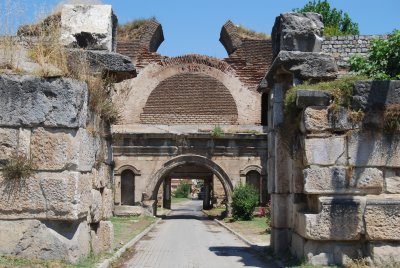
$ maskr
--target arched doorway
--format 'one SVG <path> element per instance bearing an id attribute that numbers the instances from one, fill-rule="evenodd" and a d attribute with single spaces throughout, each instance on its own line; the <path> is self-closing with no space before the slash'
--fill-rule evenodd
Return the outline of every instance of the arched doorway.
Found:
<path id="1" fill-rule="evenodd" d="M 263 202 L 262 201 L 261 194 L 261 175 L 258 171 L 254 170 L 250 170 L 252 171 L 247 172 L 246 177 L 246 184 L 253 186 L 256 189 L 258 197 L 259 197 L 259 203 Z"/>
<path id="2" fill-rule="evenodd" d="M 131 170 L 127 169 L 128 170 L 124 170 L 121 174 L 121 205 L 126 205 L 133 206 L 135 203 L 135 175 Z"/>
<path id="3" fill-rule="evenodd" d="M 202 203 L 206 206 L 212 196 L 206 196 L 210 194 L 210 186 L 209 182 L 213 175 L 220 180 L 224 189 L 226 196 L 226 209 L 229 214 L 230 210 L 230 206 L 232 199 L 233 186 L 231 180 L 223 169 L 213 161 L 205 157 L 196 155 L 182 155 L 170 160 L 164 164 L 162 168 L 157 171 L 153 177 L 151 183 L 147 186 L 145 197 L 148 199 L 143 201 L 150 202 L 152 211 L 155 216 L 156 212 L 158 191 L 162 184 L 166 187 L 170 188 L 170 181 L 173 176 L 177 177 L 181 176 L 190 177 L 201 177 L 204 179 L 206 191 L 205 201 Z M 190 168 L 192 167 L 200 168 L 201 174 L 194 174 L 190 173 Z M 162 205 L 167 206 L 170 199 L 170 196 L 166 196 L 167 203 Z M 164 188 L 164 192 L 170 193 L 171 192 Z"/>

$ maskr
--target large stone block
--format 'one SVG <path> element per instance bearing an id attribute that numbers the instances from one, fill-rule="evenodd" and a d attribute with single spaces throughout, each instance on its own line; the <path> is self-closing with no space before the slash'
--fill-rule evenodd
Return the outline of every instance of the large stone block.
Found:
<path id="1" fill-rule="evenodd" d="M 4 160 L 15 154 L 22 154 L 28 156 L 30 155 L 30 144 L 31 130 L 21 128 L 17 129 L 9 128 L 0 128 L 0 160 Z"/>
<path id="2" fill-rule="evenodd" d="M 352 106 L 353 110 L 362 110 L 366 111 L 377 110 L 383 110 L 387 105 L 400 103 L 400 80 L 394 81 L 361 81 L 355 82 L 353 89 L 353 95 Z"/>
<path id="3" fill-rule="evenodd" d="M 366 238 L 369 240 L 400 240 L 400 195 L 381 195 L 383 196 L 368 197 L 364 215 L 366 231 Z"/>
<path id="4" fill-rule="evenodd" d="M 398 242 L 371 242 L 369 245 L 369 250 L 373 260 L 374 264 L 378 267 L 390 267 L 392 266 L 400 263 L 400 243 Z"/>
<path id="5" fill-rule="evenodd" d="M 105 220 L 109 219 L 113 214 L 113 205 L 114 203 L 113 192 L 111 189 L 105 188 L 104 189 L 102 193 L 102 219 Z"/>
<path id="6" fill-rule="evenodd" d="M 321 209 L 318 214 L 308 214 L 299 212 L 297 216 L 295 226 L 296 232 L 305 238 L 313 240 L 356 240 L 360 239 L 361 234 L 363 227 L 361 205 L 361 200 L 357 198 L 341 197 L 319 197 Z"/>
<path id="7" fill-rule="evenodd" d="M 389 178 L 385 178 L 385 193 L 392 194 L 400 194 L 400 177 L 387 177 Z"/>
<path id="8" fill-rule="evenodd" d="M 0 128 L 0 160 L 3 160 L 8 159 L 11 155 L 17 151 L 19 130 L 15 129 L 12 129 Z"/>
<path id="9" fill-rule="evenodd" d="M 305 165 L 322 165 L 326 166 L 331 165 L 345 165 L 347 160 L 346 151 L 346 144 L 344 136 L 332 136 L 334 137 L 317 138 L 313 138 L 305 139 L 304 143 L 305 153 Z"/>
<path id="10" fill-rule="evenodd" d="M 269 85 L 273 85 L 275 81 L 274 77 L 278 73 L 291 73 L 295 79 L 302 81 L 313 80 L 311 81 L 331 80 L 336 79 L 338 70 L 334 58 L 330 54 L 307 52 L 285 51 L 280 51 L 279 53 L 273 62 L 271 67 L 266 76 L 267 81 Z"/>
<path id="11" fill-rule="evenodd" d="M 114 228 L 112 223 L 108 221 L 101 221 L 99 224 L 97 229 L 91 231 L 91 243 L 92 251 L 95 255 L 96 254 L 107 252 L 112 252 L 112 248 L 114 240 Z"/>
<path id="12" fill-rule="evenodd" d="M 296 104 L 298 108 L 305 108 L 309 106 L 327 106 L 329 105 L 332 98 L 331 94 L 329 92 L 321 90 L 308 90 L 304 89 L 306 90 L 297 90 L 297 93 Z"/>
<path id="13" fill-rule="evenodd" d="M 60 222 L 48 222 L 44 223 L 37 220 L 18 220 L 14 221 L 0 221 L 0 254 L 5 255 L 14 255 L 27 258 L 37 258 L 51 260 L 64 260 L 72 263 L 76 263 L 81 259 L 89 255 L 90 251 L 90 240 L 88 224 L 85 222 L 70 223 Z"/>
<path id="14" fill-rule="evenodd" d="M 87 110 L 87 101 L 88 95 L 86 83 L 67 78 L 43 78 L 30 76 L 10 75 L 0 75 L 0 110 L 0 126 L 13 127 L 32 127 L 39 126 L 52 127 L 75 128 L 86 126 Z"/>
<path id="15" fill-rule="evenodd" d="M 39 170 L 75 170 L 87 172 L 90 172 L 96 162 L 96 153 L 98 152 L 100 145 L 100 138 L 92 136 L 85 129 L 73 130 L 56 130 L 50 129 L 38 128 L 33 131 L 31 141 L 31 151 L 32 155 L 37 161 Z"/>
<path id="16" fill-rule="evenodd" d="M 349 164 L 353 166 L 360 166 L 389 167 L 396 168 L 400 167 L 400 135 L 387 135 L 380 132 L 372 131 L 354 131 L 349 135 L 348 142 L 348 148 Z"/>
<path id="17" fill-rule="evenodd" d="M 337 110 L 331 110 L 323 106 L 318 107 L 312 106 L 306 108 L 303 113 L 302 130 L 304 133 L 307 132 L 315 133 L 327 131 L 333 131 L 337 132 L 342 131 L 346 131 L 360 128 L 361 123 L 352 121 L 349 117 L 348 110 L 345 108 L 341 107 Z"/>
<path id="18" fill-rule="evenodd" d="M 379 194 L 382 192 L 384 179 L 383 178 L 383 172 L 378 169 L 372 168 L 363 168 L 349 169 L 344 167 L 337 166 L 333 167 L 312 167 L 304 170 L 304 178 L 305 184 L 304 189 L 305 193 L 314 194 L 370 194 L 375 193 Z"/>
<path id="19" fill-rule="evenodd" d="M 304 110 L 303 114 L 302 123 L 301 127 L 303 132 L 321 132 L 329 130 L 330 128 L 328 120 L 328 111 L 327 107 L 318 107 L 313 106 L 315 107 L 308 107 Z"/>
<path id="20" fill-rule="evenodd" d="M 143 208 L 144 207 L 138 206 L 130 206 L 123 205 L 119 206 L 115 206 L 115 215 L 118 216 L 140 216 L 144 213 Z"/>
<path id="21" fill-rule="evenodd" d="M 111 187 L 111 177 L 110 170 L 111 170 L 110 166 L 109 166 L 105 164 L 100 164 L 96 170 L 95 167 L 92 171 L 91 175 L 92 183 L 94 189 L 98 189 L 106 187 Z"/>
<path id="22" fill-rule="evenodd" d="M 353 241 L 346 242 L 338 241 L 319 241 L 307 240 L 304 244 L 304 255 L 306 258 L 307 262 L 315 266 L 320 266 L 339 265 L 347 267 L 352 267 L 353 261 L 351 260 L 357 260 L 363 257 L 362 251 L 363 247 L 362 243 L 358 241 L 353 242 Z"/>
<path id="23" fill-rule="evenodd" d="M 0 219 L 5 219 L 9 220 L 16 219 L 34 219 L 51 220 L 74 221 L 87 217 L 90 201 L 90 195 L 91 183 L 78 173 L 66 171 L 58 174 L 50 173 L 40 172 L 25 180 L 20 181 L 5 179 L 0 177 Z"/>
<path id="24" fill-rule="evenodd" d="M 113 12 L 111 5 L 64 5 L 62 10 L 61 19 L 61 35 L 60 40 L 62 44 L 68 47 L 83 48 L 87 49 L 115 51 L 116 47 L 116 41 L 115 39 L 116 35 L 117 19 Z"/>
<path id="25" fill-rule="evenodd" d="M 90 215 L 90 219 L 89 222 L 91 223 L 95 223 L 100 222 L 100 221 L 102 218 L 102 196 L 99 190 L 92 189 L 91 192 Z"/>
<path id="26" fill-rule="evenodd" d="M 284 13 L 276 18 L 272 31 L 273 56 L 276 56 L 281 50 L 309 52 L 320 52 L 321 50 L 323 38 L 322 38 L 324 26 L 322 21 L 322 17 L 320 14 L 307 12 L 308 13 Z"/>
<path id="27" fill-rule="evenodd" d="M 136 77 L 136 70 L 130 58 L 126 56 L 117 53 L 104 51 L 69 49 L 71 50 L 67 50 L 68 66 L 72 73 L 78 71 L 81 69 L 87 67 L 91 73 L 96 74 L 100 74 L 106 77 L 111 77 L 117 82 L 128 79 Z"/>

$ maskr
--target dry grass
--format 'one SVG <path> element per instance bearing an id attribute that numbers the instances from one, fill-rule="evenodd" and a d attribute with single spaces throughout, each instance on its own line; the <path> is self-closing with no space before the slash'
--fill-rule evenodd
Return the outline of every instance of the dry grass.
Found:
<path id="1" fill-rule="evenodd" d="M 384 130 L 389 133 L 392 133 L 400 130 L 400 104 L 390 104 L 385 107 L 384 116 L 384 121 L 385 125 L 384 126 Z"/>
<path id="2" fill-rule="evenodd" d="M 140 38 L 145 32 L 145 30 L 142 26 L 151 21 L 156 21 L 156 20 L 155 16 L 151 18 L 147 19 L 137 19 L 118 26 L 117 33 L 118 31 L 118 40 L 122 41 L 126 41 L 133 40 Z"/>
<path id="3" fill-rule="evenodd" d="M 33 157 L 32 156 L 28 157 L 26 155 L 18 153 L 14 153 L 8 160 L 6 164 L 4 166 L 2 171 L 3 173 L 3 177 L 8 180 L 23 180 L 28 179 L 34 175 L 36 168 L 37 170 L 37 165 Z"/>
<path id="4" fill-rule="evenodd" d="M 242 38 L 249 39 L 259 39 L 266 40 L 271 38 L 268 34 L 261 32 L 257 32 L 253 30 L 247 28 L 241 25 L 237 25 L 237 32 Z"/>

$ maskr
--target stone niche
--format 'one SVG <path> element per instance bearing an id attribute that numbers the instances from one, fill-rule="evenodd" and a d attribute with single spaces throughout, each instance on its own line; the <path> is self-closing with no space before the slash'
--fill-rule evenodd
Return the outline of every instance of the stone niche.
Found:
<path id="1" fill-rule="evenodd" d="M 106 50 L 111 52 L 116 50 L 116 30 L 118 21 L 116 16 L 114 14 L 111 5 L 64 5 L 61 17 L 61 38 L 60 36 L 61 43 L 67 47 L 91 49 L 92 50 Z"/>

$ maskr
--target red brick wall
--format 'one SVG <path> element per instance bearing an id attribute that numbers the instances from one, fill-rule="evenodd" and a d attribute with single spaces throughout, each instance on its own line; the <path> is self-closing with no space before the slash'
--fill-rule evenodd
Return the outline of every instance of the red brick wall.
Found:
<path id="1" fill-rule="evenodd" d="M 228 89 L 219 81 L 207 75 L 195 73 L 182 73 L 171 77 L 161 82 L 151 93 L 147 101 L 143 112 L 140 117 L 141 123 L 146 124 L 236 124 L 238 117 L 237 107 L 234 100 Z"/>

